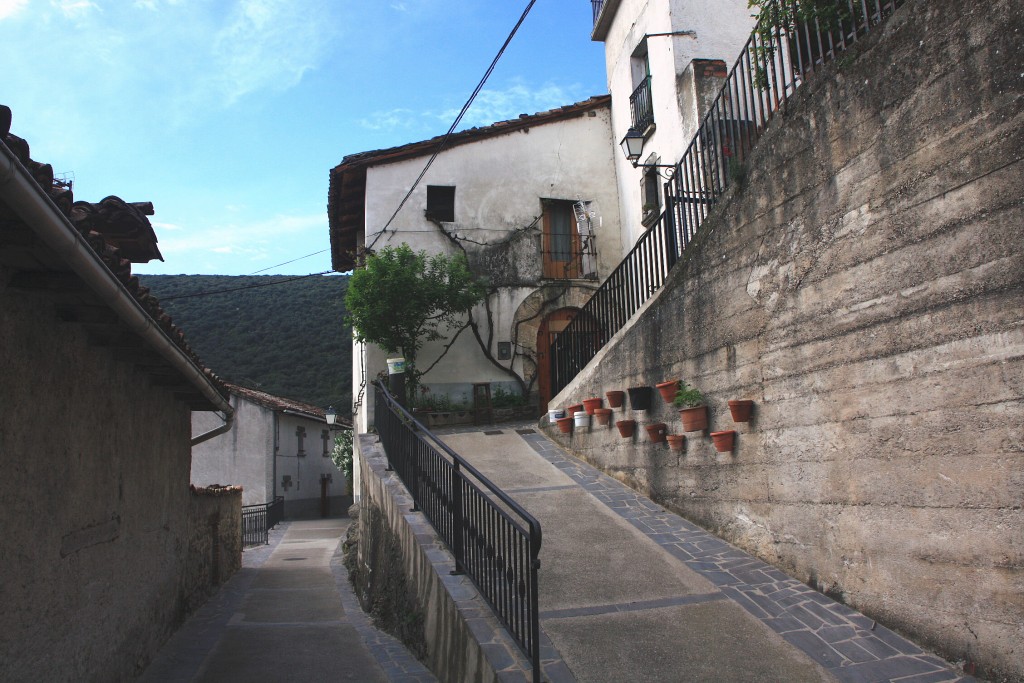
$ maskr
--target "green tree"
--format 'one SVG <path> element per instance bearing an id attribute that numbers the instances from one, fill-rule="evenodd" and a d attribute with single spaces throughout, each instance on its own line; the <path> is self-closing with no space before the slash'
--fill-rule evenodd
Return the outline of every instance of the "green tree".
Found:
<path id="1" fill-rule="evenodd" d="M 364 268 L 355 271 L 350 278 L 345 300 L 347 319 L 352 325 L 357 341 L 374 343 L 390 354 L 400 353 L 407 361 L 409 380 L 407 387 L 410 396 L 414 396 L 420 375 L 416 369 L 417 354 L 424 343 L 444 338 L 442 332 L 457 327 L 463 318 L 485 295 L 485 286 L 470 271 L 466 257 L 461 254 L 450 257 L 440 254 L 428 257 L 425 251 L 414 252 L 407 243 L 394 247 L 387 247 L 368 257 Z"/>

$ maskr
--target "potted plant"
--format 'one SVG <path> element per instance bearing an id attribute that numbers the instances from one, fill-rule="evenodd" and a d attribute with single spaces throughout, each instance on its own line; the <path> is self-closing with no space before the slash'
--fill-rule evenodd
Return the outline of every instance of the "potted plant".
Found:
<path id="1" fill-rule="evenodd" d="M 639 386 L 635 387 L 631 387 L 627 389 L 629 396 L 630 405 L 633 410 L 649 410 L 651 403 L 651 388 L 648 386 Z"/>
<path id="2" fill-rule="evenodd" d="M 582 411 L 583 407 L 582 403 L 580 404 L 574 404 L 567 407 L 566 411 L 567 417 L 572 417 L 578 411 Z"/>
<path id="3" fill-rule="evenodd" d="M 667 434 L 666 439 L 672 451 L 680 452 L 684 450 L 685 440 L 685 436 L 681 434 Z"/>
<path id="4" fill-rule="evenodd" d="M 726 430 L 724 431 L 712 432 L 710 435 L 713 441 L 715 447 L 718 452 L 729 452 L 733 450 L 735 436 L 736 432 L 733 430 Z"/>
<path id="5" fill-rule="evenodd" d="M 741 423 L 749 422 L 752 413 L 753 405 L 753 401 L 744 399 L 742 400 L 729 400 L 728 403 L 731 415 L 734 422 Z"/>
<path id="6" fill-rule="evenodd" d="M 606 395 L 608 402 L 610 408 L 621 408 L 624 400 L 625 392 L 618 390 L 606 391 Z"/>
<path id="7" fill-rule="evenodd" d="M 671 404 L 674 400 L 680 385 L 680 379 L 674 379 L 657 384 L 656 387 L 661 395 L 665 402 Z"/>
<path id="8" fill-rule="evenodd" d="M 595 397 L 589 398 L 583 400 L 582 404 L 584 409 L 588 415 L 593 415 L 596 408 L 602 407 L 601 406 L 603 399 L 599 397 Z"/>
<path id="9" fill-rule="evenodd" d="M 667 427 L 665 423 L 654 423 L 645 426 L 645 430 L 646 430 L 652 443 L 661 443 L 665 442 L 666 438 Z"/>
<path id="10" fill-rule="evenodd" d="M 620 434 L 623 438 L 631 438 L 633 435 L 635 427 L 635 420 L 629 419 L 615 422 Z"/>
<path id="11" fill-rule="evenodd" d="M 612 412 L 611 408 L 596 408 L 594 412 L 594 417 L 598 425 L 603 426 L 609 425 Z"/>
<path id="12" fill-rule="evenodd" d="M 676 407 L 680 408 L 679 412 L 682 420 L 683 431 L 688 432 L 702 431 L 708 427 L 707 407 L 704 403 L 704 396 L 698 389 L 688 386 L 685 382 L 681 382 L 673 402 Z"/>
<path id="13" fill-rule="evenodd" d="M 573 417 L 561 417 L 556 420 L 559 429 L 561 433 L 571 433 L 573 424 Z"/>

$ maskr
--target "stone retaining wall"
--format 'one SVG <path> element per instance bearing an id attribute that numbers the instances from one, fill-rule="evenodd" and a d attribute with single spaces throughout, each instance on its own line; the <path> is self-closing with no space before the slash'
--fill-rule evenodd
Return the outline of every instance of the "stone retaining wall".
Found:
<path id="1" fill-rule="evenodd" d="M 242 489 L 238 487 L 219 487 L 201 488 L 191 487 L 188 523 L 188 560 L 182 575 L 180 591 L 186 610 L 190 613 L 200 606 L 241 567 L 242 548 L 241 525 Z"/>
<path id="2" fill-rule="evenodd" d="M 745 187 L 726 196 L 664 288 L 631 328 L 621 333 L 551 405 L 561 407 L 604 392 L 681 377 L 706 393 L 712 430 L 738 431 L 733 452 L 717 453 L 707 434 L 689 434 L 684 454 L 648 442 L 643 423 L 666 422 L 670 433 L 681 431 L 678 413 L 655 394 L 650 411 L 615 410 L 613 419 L 638 418 L 637 437 L 623 440 L 613 427 L 584 429 L 563 440 L 572 450 L 660 502 L 839 599 L 986 675 L 1024 681 L 1024 250 L 1022 246 L 1024 167 L 1024 5 L 1012 0 L 965 4 L 950 0 L 910 1 L 879 31 L 808 83 L 773 123 L 748 164 Z M 755 400 L 754 421 L 734 425 L 726 405 L 734 397 Z"/>

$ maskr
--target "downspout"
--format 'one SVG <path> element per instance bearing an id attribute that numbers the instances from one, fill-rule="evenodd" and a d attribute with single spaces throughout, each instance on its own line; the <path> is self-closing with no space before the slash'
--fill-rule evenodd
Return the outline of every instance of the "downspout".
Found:
<path id="1" fill-rule="evenodd" d="M 192 438 L 191 445 L 193 447 L 208 440 L 225 433 L 231 429 L 234 417 L 234 413 L 228 413 L 222 416 L 218 415 L 223 420 L 223 424 L 209 431 Z"/>
<path id="2" fill-rule="evenodd" d="M 119 281 L 80 234 L 43 191 L 5 144 L 0 144 L 0 195 L 46 245 L 63 258 L 77 276 L 114 310 L 121 320 L 153 348 L 177 371 L 183 375 L 216 409 L 225 415 L 225 424 L 217 428 L 222 434 L 229 429 L 234 410 L 226 399 L 204 373 L 166 334 Z M 210 438 L 217 434 L 200 436 Z"/>

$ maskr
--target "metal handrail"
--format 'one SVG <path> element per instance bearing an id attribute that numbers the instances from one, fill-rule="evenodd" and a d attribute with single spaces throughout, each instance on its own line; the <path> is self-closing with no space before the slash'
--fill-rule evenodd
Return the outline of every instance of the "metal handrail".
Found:
<path id="1" fill-rule="evenodd" d="M 642 133 L 654 123 L 654 116 L 651 92 L 651 76 L 647 75 L 636 87 L 629 98 L 630 103 L 632 127 Z"/>
<path id="2" fill-rule="evenodd" d="M 539 521 L 462 457 L 442 442 L 400 405 L 380 382 L 375 382 L 375 425 L 389 463 L 407 488 L 414 502 L 413 510 L 423 512 L 455 557 L 455 573 L 465 573 L 477 587 L 532 663 L 534 682 L 540 683 L 538 571 L 542 532 Z"/>
<path id="3" fill-rule="evenodd" d="M 242 507 L 241 522 L 242 539 L 243 547 L 249 547 L 257 545 L 266 545 L 269 541 L 269 530 L 273 528 L 283 520 L 284 497 L 278 495 L 271 502 L 244 506 Z"/>
<path id="4" fill-rule="evenodd" d="M 626 257 L 550 345 L 552 394 L 557 394 L 583 369 L 610 339 L 662 285 L 719 198 L 743 174 L 743 165 L 770 121 L 812 73 L 834 59 L 900 7 L 906 0 L 833 0 L 837 19 L 826 27 L 818 18 L 806 19 L 808 7 L 824 7 L 820 0 L 777 0 L 764 6 L 752 33 L 729 72 L 717 96 L 702 119 L 700 127 L 664 187 L 665 211 L 657 222 L 643 233 Z"/>

